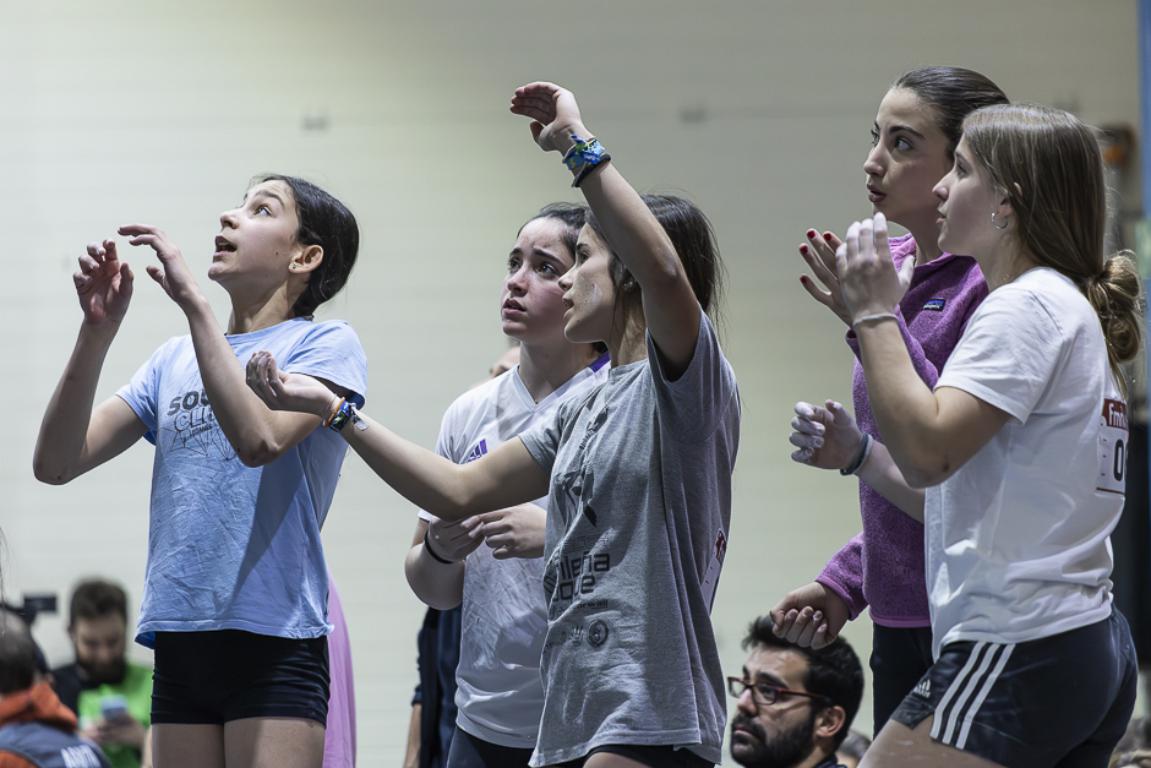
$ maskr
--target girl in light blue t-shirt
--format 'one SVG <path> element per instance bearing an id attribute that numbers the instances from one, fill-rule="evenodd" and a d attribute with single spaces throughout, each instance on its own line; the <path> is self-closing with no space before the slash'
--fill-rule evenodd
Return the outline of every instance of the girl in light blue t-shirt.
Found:
<path id="1" fill-rule="evenodd" d="M 257 349 L 276 348 L 290 369 L 314 377 L 333 393 L 362 404 L 366 385 L 366 359 L 355 333 L 343 321 L 313 322 L 312 312 L 342 288 L 356 259 L 359 235 L 355 217 L 333 196 L 301 179 L 276 175 L 256 179 L 237 208 L 222 213 L 208 277 L 228 291 L 232 307 L 226 330 L 221 329 L 179 249 L 156 227 L 132 224 L 118 229 L 131 245 L 151 247 L 159 261 L 146 271 L 186 315 L 190 334 L 166 341 L 116 395 L 92 407 L 103 361 L 127 312 L 135 275 L 111 238 L 88 246 L 74 280 L 83 315 L 79 338 L 43 418 L 34 463 L 38 479 L 61 485 L 116 456 L 143 437 L 155 445 L 147 567 L 137 640 L 155 649 L 153 712 L 155 761 L 166 766 L 247 766 L 257 762 L 302 768 L 321 765 L 328 696 L 326 572 L 319 532 L 333 495 L 346 445 L 314 416 L 270 410 L 245 385 L 244 361 Z"/>

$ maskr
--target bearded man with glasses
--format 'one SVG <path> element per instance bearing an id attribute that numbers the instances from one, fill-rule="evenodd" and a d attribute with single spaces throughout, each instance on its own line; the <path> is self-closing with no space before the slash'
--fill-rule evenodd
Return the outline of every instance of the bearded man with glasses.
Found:
<path id="1" fill-rule="evenodd" d="M 728 677 L 728 690 L 737 700 L 737 711 L 731 722 L 731 752 L 734 760 L 746 768 L 834 768 L 837 764 L 835 752 L 846 736 L 859 707 L 863 691 L 863 673 L 857 654 L 842 637 L 817 650 L 798 646 L 774 635 L 770 616 L 764 616 L 752 622 L 742 647 L 750 652 L 741 677 Z"/>

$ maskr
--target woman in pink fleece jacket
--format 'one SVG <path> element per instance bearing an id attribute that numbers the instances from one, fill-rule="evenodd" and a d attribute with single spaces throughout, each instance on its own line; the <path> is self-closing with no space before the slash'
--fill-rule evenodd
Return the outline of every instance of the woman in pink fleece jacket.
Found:
<path id="1" fill-rule="evenodd" d="M 932 664 L 930 623 L 924 573 L 923 524 L 901 512 L 901 503 L 917 503 L 901 497 L 900 483 L 888 482 L 878 467 L 886 463 L 867 460 L 884 449 L 870 408 L 857 341 L 849 326 L 846 339 L 856 356 L 853 368 L 854 419 L 841 404 L 829 400 L 822 406 L 798 402 L 791 441 L 798 448 L 792 459 L 811 466 L 858 475 L 862 530 L 833 556 L 816 580 L 788 593 L 772 610 L 778 634 L 800 644 L 820 647 L 835 638 L 847 621 L 869 606 L 874 627 L 872 656 L 874 729 L 877 734 L 891 713 Z M 969 70 L 950 67 L 928 67 L 907 72 L 892 85 L 880 104 L 872 130 L 872 148 L 865 161 L 866 187 L 873 209 L 906 229 L 910 234 L 891 240 L 892 257 L 910 286 L 899 306 L 899 326 L 918 375 L 933 386 L 972 312 L 988 293 L 984 278 L 973 258 L 942 252 L 938 245 L 939 225 L 934 185 L 950 170 L 964 117 L 979 107 L 1008 102 L 1003 92 L 985 76 Z M 811 296 L 849 323 L 840 295 L 834 260 L 839 240 L 833 233 L 809 230 L 800 251 L 819 283 L 805 274 L 800 281 Z"/>

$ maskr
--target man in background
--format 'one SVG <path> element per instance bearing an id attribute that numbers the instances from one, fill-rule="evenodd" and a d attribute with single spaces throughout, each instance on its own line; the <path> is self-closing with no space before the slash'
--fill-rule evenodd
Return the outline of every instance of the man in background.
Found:
<path id="1" fill-rule="evenodd" d="M 101 578 L 81 581 L 74 589 L 70 602 L 68 630 L 75 654 L 75 662 L 52 671 L 53 684 L 62 703 L 76 714 L 83 735 L 100 745 L 113 768 L 140 768 L 150 722 L 152 681 L 151 669 L 130 662 L 127 658 L 128 613 L 126 592 L 119 586 Z"/>
<path id="2" fill-rule="evenodd" d="M 740 677 L 728 677 L 729 692 L 737 698 L 737 711 L 731 721 L 731 751 L 734 761 L 746 768 L 833 768 L 838 765 L 835 752 L 847 735 L 861 702 L 863 691 L 863 672 L 858 656 L 842 637 L 818 650 L 799 647 L 775 636 L 769 615 L 753 621 L 742 647 L 750 652 Z"/>

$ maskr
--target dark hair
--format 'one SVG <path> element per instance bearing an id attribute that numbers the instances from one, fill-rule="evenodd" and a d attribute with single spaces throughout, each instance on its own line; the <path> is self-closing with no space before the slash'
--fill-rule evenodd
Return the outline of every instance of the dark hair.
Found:
<path id="1" fill-rule="evenodd" d="M 1008 103 L 1007 95 L 992 81 L 978 72 L 958 67 L 934 66 L 919 68 L 905 73 L 893 84 L 892 88 L 902 88 L 913 92 L 920 100 L 934 109 L 937 115 L 937 125 L 949 141 L 948 153 L 952 156 L 962 134 L 963 122 L 966 116 L 977 109 L 991 105 Z"/>
<path id="2" fill-rule="evenodd" d="M 26 624 L 13 613 L 0 608 L 0 695 L 5 695 L 30 688 L 34 682 L 37 669 L 36 646 Z"/>
<path id="3" fill-rule="evenodd" d="M 88 579 L 77 584 L 71 596 L 69 614 L 69 628 L 74 628 L 78 619 L 88 620 L 102 618 L 116 613 L 127 624 L 127 597 L 125 592 L 119 585 L 103 579 Z"/>
<path id="4" fill-rule="evenodd" d="M 676 251 L 695 295 L 704 311 L 712 315 L 717 310 L 722 289 L 723 269 L 711 224 L 701 210 L 688 200 L 677 196 L 648 194 L 641 197 L 664 229 Z M 611 263 L 611 274 L 615 287 L 626 287 L 634 280 L 621 260 L 613 252 Z M 588 210 L 587 223 L 606 243 L 607 239 L 593 211 Z M 637 290 L 634 301 L 637 307 L 641 299 Z M 624 301 L 630 298 L 625 294 Z"/>
<path id="5" fill-rule="evenodd" d="M 356 261 L 359 243 L 359 231 L 355 217 L 342 202 L 314 184 L 296 177 L 277 174 L 266 174 L 253 179 L 253 184 L 279 180 L 291 188 L 299 223 L 296 240 L 303 245 L 317 245 L 323 249 L 323 258 L 320 264 L 310 275 L 305 291 L 296 301 L 292 309 L 294 317 L 311 316 L 320 305 L 333 297 L 343 288 Z"/>
<path id="6" fill-rule="evenodd" d="M 842 707 L 845 712 L 844 724 L 835 737 L 834 745 L 837 749 L 842 744 L 859 709 L 863 694 L 864 680 L 861 664 L 856 653 L 843 637 L 836 638 L 832 643 L 819 649 L 800 647 L 774 635 L 772 618 L 768 615 L 757 618 L 750 624 L 748 632 L 742 643 L 744 650 L 763 647 L 776 649 L 791 650 L 804 656 L 809 664 L 803 680 L 805 691 L 826 697 L 834 705 Z"/>
<path id="7" fill-rule="evenodd" d="M 544 206 L 521 226 L 517 236 L 528 223 L 541 219 L 552 219 L 560 221 L 565 226 L 560 239 L 574 258 L 579 232 L 587 221 L 588 209 L 585 205 L 563 202 L 555 202 Z"/>
<path id="8" fill-rule="evenodd" d="M 1106 190 L 1101 151 L 1094 131 L 1068 112 L 1039 105 L 1018 104 L 988 107 L 972 113 L 964 123 L 964 142 L 1011 204 L 1015 226 L 1012 233 L 1033 259 L 1064 274 L 1079 286 L 1099 316 L 1107 346 L 1109 360 L 1121 387 L 1125 383 L 1118 364 L 1132 359 L 1138 354 L 1142 332 L 1141 284 L 1133 261 L 1124 253 L 1105 258 Z"/>

